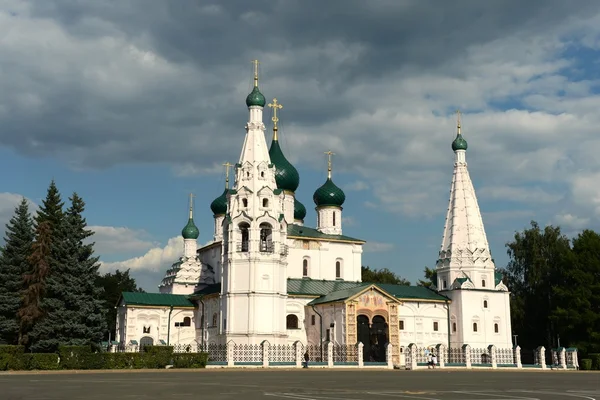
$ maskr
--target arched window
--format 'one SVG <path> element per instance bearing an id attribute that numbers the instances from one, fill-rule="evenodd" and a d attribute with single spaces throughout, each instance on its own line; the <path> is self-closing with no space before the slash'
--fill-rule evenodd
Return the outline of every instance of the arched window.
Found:
<path id="1" fill-rule="evenodd" d="M 189 317 L 185 317 L 183 320 L 183 325 L 181 325 L 187 327 L 191 326 L 191 318 Z"/>
<path id="2" fill-rule="evenodd" d="M 488 301 L 486 300 L 484 300 L 483 305 L 484 308 L 488 308 Z"/>
<path id="3" fill-rule="evenodd" d="M 262 201 L 262 205 L 264 208 L 268 207 L 268 202 L 269 202 L 267 198 L 263 198 Z"/>
<path id="4" fill-rule="evenodd" d="M 264 171 L 261 171 L 261 178 L 264 178 Z"/>
<path id="5" fill-rule="evenodd" d="M 336 224 L 336 214 L 337 213 L 333 212 L 333 225 L 335 228 Z"/>
<path id="6" fill-rule="evenodd" d="M 272 233 L 272 226 L 267 223 L 262 223 L 260 226 L 260 252 L 273 252 Z"/>
<path id="7" fill-rule="evenodd" d="M 298 318 L 297 316 L 293 314 L 289 314 L 286 318 L 286 329 L 298 329 Z"/>
<path id="8" fill-rule="evenodd" d="M 499 325 L 500 324 L 496 323 L 494 325 L 494 331 L 495 333 L 499 333 Z"/>
<path id="9" fill-rule="evenodd" d="M 309 267 L 308 263 L 308 259 L 304 259 L 303 262 L 303 277 L 308 277 L 308 267 Z"/>
<path id="10" fill-rule="evenodd" d="M 246 208 L 248 207 L 248 200 L 245 198 L 243 198 L 242 201 L 243 207 Z"/>
<path id="11" fill-rule="evenodd" d="M 482 287 L 486 287 L 486 282 L 487 281 L 483 280 L 481 282 Z"/>
<path id="12" fill-rule="evenodd" d="M 473 323 L 473 332 L 477 332 L 477 323 Z"/>
<path id="13" fill-rule="evenodd" d="M 239 225 L 240 233 L 241 231 L 241 236 L 240 251 L 243 252 L 248 252 L 249 250 L 249 224 L 248 224 L 244 222 Z"/>
<path id="14" fill-rule="evenodd" d="M 455 332 L 457 331 L 457 326 L 456 322 L 453 322 L 452 325 L 452 331 Z"/>
<path id="15" fill-rule="evenodd" d="M 340 261 L 336 261 L 336 278 L 341 278 L 341 263 Z"/>
<path id="16" fill-rule="evenodd" d="M 212 319 L 212 326 L 215 327 L 217 326 L 217 321 L 218 317 L 217 313 L 214 313 Z"/>

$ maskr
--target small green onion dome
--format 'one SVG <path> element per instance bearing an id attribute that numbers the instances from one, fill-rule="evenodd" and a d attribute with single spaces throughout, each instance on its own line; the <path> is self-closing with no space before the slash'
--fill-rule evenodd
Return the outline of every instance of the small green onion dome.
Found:
<path id="1" fill-rule="evenodd" d="M 255 86 L 252 91 L 247 97 L 246 99 L 246 103 L 248 107 L 253 106 L 257 106 L 264 107 L 266 102 L 264 96 L 260 91 L 257 86 Z"/>
<path id="2" fill-rule="evenodd" d="M 182 233 L 183 238 L 186 239 L 197 239 L 199 236 L 199 230 L 196 226 L 193 220 L 193 218 L 189 218 L 187 225 L 183 228 Z"/>
<path id="3" fill-rule="evenodd" d="M 269 150 L 269 154 L 271 161 L 275 166 L 275 177 L 277 188 L 293 192 L 299 187 L 299 174 L 297 170 L 285 157 L 280 147 L 278 140 L 273 140 Z"/>
<path id="4" fill-rule="evenodd" d="M 460 133 L 458 133 L 455 139 L 452 143 L 452 149 L 453 151 L 462 150 L 467 150 L 468 146 L 467 142 Z"/>
<path id="5" fill-rule="evenodd" d="M 227 194 L 229 189 L 226 188 L 222 194 L 218 197 L 211 203 L 210 207 L 215 217 L 216 216 L 221 215 L 225 215 L 227 211 Z"/>
<path id="6" fill-rule="evenodd" d="M 343 191 L 338 187 L 334 184 L 330 177 L 326 182 L 314 192 L 313 199 L 314 203 L 318 206 L 334 206 L 341 207 L 345 200 L 345 195 Z"/>
<path id="7" fill-rule="evenodd" d="M 296 220 L 303 221 L 306 215 L 306 209 L 304 205 L 295 198 L 294 201 L 294 219 Z"/>

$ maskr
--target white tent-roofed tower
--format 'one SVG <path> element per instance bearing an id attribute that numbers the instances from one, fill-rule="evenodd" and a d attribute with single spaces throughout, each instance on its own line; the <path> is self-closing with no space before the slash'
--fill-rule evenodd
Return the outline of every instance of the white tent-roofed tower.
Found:
<path id="1" fill-rule="evenodd" d="M 458 112 L 457 134 L 451 146 L 455 154 L 454 169 L 442 242 L 436 266 L 438 291 L 452 299 L 450 320 L 451 344 L 457 346 L 467 343 L 474 347 L 486 347 L 493 344 L 499 347 L 512 347 L 509 293 L 507 288 L 502 282 L 502 275 L 495 269 L 475 191 L 469 173 L 466 160 L 467 142 L 461 134 L 460 112 Z"/>

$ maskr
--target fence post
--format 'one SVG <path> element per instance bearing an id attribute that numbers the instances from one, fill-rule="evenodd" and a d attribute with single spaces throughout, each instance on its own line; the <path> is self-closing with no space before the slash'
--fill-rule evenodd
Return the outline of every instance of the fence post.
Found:
<path id="1" fill-rule="evenodd" d="M 545 347 L 543 346 L 541 346 L 537 348 L 541 369 L 547 369 L 546 361 L 545 356 Z"/>
<path id="2" fill-rule="evenodd" d="M 300 341 L 296 341 L 294 344 L 295 348 L 295 359 L 297 369 L 302 367 L 302 363 L 303 355 L 302 353 L 303 347 Z"/>
<path id="3" fill-rule="evenodd" d="M 515 346 L 513 350 L 514 354 L 514 362 L 516 365 L 516 367 L 522 369 L 521 353 L 521 349 L 519 345 Z"/>
<path id="4" fill-rule="evenodd" d="M 417 348 L 416 344 L 412 343 L 411 343 L 408 348 L 409 348 L 410 360 L 410 366 L 409 366 L 411 370 L 416 370 L 417 366 Z"/>
<path id="5" fill-rule="evenodd" d="M 327 342 L 327 364 L 329 368 L 332 368 L 334 366 L 333 353 L 333 349 L 334 347 L 332 342 Z"/>
<path id="6" fill-rule="evenodd" d="M 558 349 L 559 351 L 559 360 L 560 368 L 565 369 L 567 368 L 566 363 L 566 352 L 564 347 L 562 347 Z"/>
<path id="7" fill-rule="evenodd" d="M 393 369 L 393 347 L 392 343 L 388 343 L 386 346 L 386 354 L 387 368 L 389 369 Z"/>
<path id="8" fill-rule="evenodd" d="M 446 352 L 445 350 L 446 348 L 444 344 L 439 344 L 436 346 L 437 352 L 438 361 L 439 365 L 439 368 L 444 368 L 445 366 L 445 361 L 446 363 L 445 356 Z"/>
<path id="9" fill-rule="evenodd" d="M 469 344 L 464 344 L 462 348 L 465 359 L 465 367 L 468 369 L 472 368 L 471 359 L 471 348 Z"/>
<path id="10" fill-rule="evenodd" d="M 263 368 L 268 368 L 269 366 L 269 359 L 270 343 L 266 340 L 265 340 L 261 343 L 262 349 L 262 364 Z"/>
<path id="11" fill-rule="evenodd" d="M 489 351 L 492 367 L 492 369 L 497 369 L 497 349 L 495 345 L 489 345 L 488 348 L 488 353 Z"/>
<path id="12" fill-rule="evenodd" d="M 364 344 L 361 342 L 359 342 L 358 345 L 358 366 L 359 368 L 363 368 L 364 366 Z"/>
<path id="13" fill-rule="evenodd" d="M 235 363 L 234 360 L 234 356 L 235 344 L 233 341 L 229 341 L 226 345 L 227 357 L 227 363 L 228 367 L 233 367 Z"/>

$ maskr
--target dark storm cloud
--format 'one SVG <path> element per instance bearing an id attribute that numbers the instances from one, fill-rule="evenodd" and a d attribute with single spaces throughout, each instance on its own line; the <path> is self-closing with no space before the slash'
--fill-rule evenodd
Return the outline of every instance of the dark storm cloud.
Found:
<path id="1" fill-rule="evenodd" d="M 58 49 L 41 54 L 13 51 L 0 64 L 4 71 L 0 104 L 7 111 L 1 114 L 0 141 L 28 155 L 56 155 L 81 166 L 104 167 L 123 162 L 186 162 L 205 167 L 224 158 L 237 159 L 246 116 L 243 102 L 251 81 L 249 59 L 264 59 L 261 87 L 269 100 L 274 96 L 284 100 L 289 123 L 305 128 L 319 135 L 336 121 L 344 121 L 359 110 L 378 108 L 377 100 L 367 95 L 359 103 L 360 94 L 349 94 L 354 85 L 381 84 L 400 71 L 404 76 L 432 71 L 461 75 L 461 68 L 450 69 L 451 62 L 462 59 L 468 46 L 488 43 L 508 33 L 527 35 L 549 29 L 569 16 L 584 15 L 599 7 L 595 1 L 579 1 L 576 8 L 565 1 L 517 0 L 495 1 L 468 0 L 451 2 L 418 0 L 412 1 L 230 1 L 222 2 L 137 0 L 109 1 L 32 1 L 31 17 L 55 21 L 68 33 L 64 37 L 55 34 L 47 47 Z M 117 46 L 113 55 L 107 42 L 111 38 L 167 60 L 170 65 L 137 73 L 135 64 L 121 60 L 127 55 L 126 48 Z M 380 138 L 361 137 L 356 143 L 382 143 L 381 151 L 393 153 L 391 143 Z M 108 76 L 106 85 L 97 82 L 98 70 L 104 70 Z M 43 26 L 32 40 L 46 41 Z M 122 80 L 109 90 L 111 76 Z"/>

